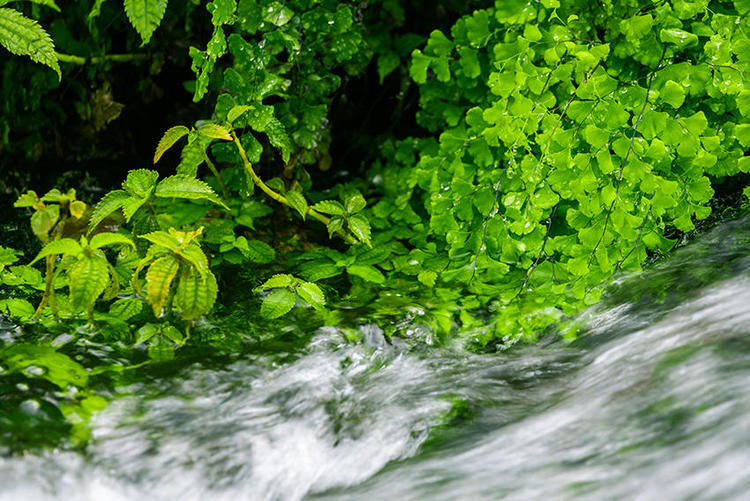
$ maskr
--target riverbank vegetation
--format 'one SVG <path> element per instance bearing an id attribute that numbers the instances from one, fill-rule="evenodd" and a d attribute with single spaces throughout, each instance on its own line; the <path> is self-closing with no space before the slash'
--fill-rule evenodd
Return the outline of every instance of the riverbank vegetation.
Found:
<path id="1" fill-rule="evenodd" d="M 494 350 L 537 339 L 552 326 L 598 302 L 607 283 L 670 251 L 713 214 L 747 202 L 750 167 L 750 2 L 736 1 L 549 0 L 404 2 L 396 0 L 248 0 L 111 2 L 75 1 L 61 11 L 53 0 L 0 3 L 0 42 L 10 53 L 2 54 L 0 165 L 9 216 L 0 252 L 0 312 L 23 330 L 13 339 L 0 339 L 0 385 L 6 389 L 40 379 L 48 392 L 79 388 L 54 409 L 79 424 L 104 403 L 90 380 L 142 364 L 179 357 L 182 350 L 213 345 L 228 351 L 255 343 L 284 344 L 284 324 L 338 325 L 350 340 L 358 339 L 357 323 L 376 322 L 391 336 L 431 343 L 457 341 L 468 349 Z M 16 423 L 19 392 L 0 393 L 0 422 Z M 108 349 L 101 357 L 84 348 L 91 341 Z M 237 337 L 227 325 L 251 333 Z"/>

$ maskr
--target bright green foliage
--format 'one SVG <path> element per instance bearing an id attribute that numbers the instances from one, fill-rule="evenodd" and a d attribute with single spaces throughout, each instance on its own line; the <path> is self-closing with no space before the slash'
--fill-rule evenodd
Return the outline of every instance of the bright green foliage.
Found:
<path id="1" fill-rule="evenodd" d="M 327 113 L 331 95 L 339 86 L 341 79 L 333 70 L 340 68 L 352 74 L 361 71 L 369 57 L 360 26 L 356 21 L 356 2 L 298 0 L 284 3 L 273 0 L 217 0 L 208 3 L 207 8 L 211 14 L 214 31 L 204 51 L 191 46 L 190 53 L 196 75 L 195 100 L 202 99 L 208 92 L 212 74 L 219 76 L 216 87 L 223 90 L 216 102 L 216 118 L 232 123 L 237 129 L 247 129 L 241 136 L 243 142 L 250 142 L 253 132 L 264 134 L 271 145 L 279 150 L 285 164 L 291 160 L 305 164 L 315 163 L 327 151 L 330 139 L 327 123 Z M 219 59 L 227 53 L 231 56 L 230 66 L 219 69 Z M 283 97 L 281 101 L 272 106 L 262 102 L 271 96 Z"/>
<path id="2" fill-rule="evenodd" d="M 60 80 L 61 73 L 53 42 L 48 33 L 34 20 L 26 17 L 16 10 L 8 8 L 0 8 L 0 44 L 13 54 L 30 56 L 31 60 L 45 65 L 53 69 L 57 74 Z M 47 4 L 59 11 L 55 3 L 51 2 Z"/>
<path id="3" fill-rule="evenodd" d="M 19 343 L 0 348 L 0 358 L 8 373 L 20 372 L 32 366 L 38 367 L 42 369 L 40 377 L 56 385 L 61 389 L 65 389 L 69 386 L 85 387 L 88 379 L 88 373 L 82 366 L 67 356 L 58 352 L 53 348 L 49 346 Z"/>
<path id="4" fill-rule="evenodd" d="M 510 340 L 521 334 L 531 337 L 556 319 L 597 301 L 607 279 L 621 270 L 638 269 L 650 253 L 666 251 L 674 244 L 664 236 L 669 228 L 687 232 L 710 214 L 711 180 L 740 173 L 750 138 L 746 138 L 747 114 L 742 114 L 749 63 L 743 48 L 748 46 L 748 20 L 727 6 L 720 13 L 705 9 L 709 2 L 695 2 L 687 12 L 682 3 L 604 2 L 600 14 L 581 16 L 589 7 L 585 2 L 568 1 L 553 9 L 531 2 L 480 10 L 457 21 L 449 34 L 434 30 L 423 49 L 413 51 L 410 74 L 421 87 L 419 122 L 439 139 L 407 140 L 385 149 L 386 163 L 375 172 L 383 179 L 383 197 L 372 209 L 376 244 L 399 240 L 410 250 L 403 260 L 395 259 L 387 280 L 414 274 L 425 285 L 463 290 L 464 300 L 496 312 L 495 330 L 479 341 L 484 343 L 492 335 Z M 376 274 L 350 267 L 347 272 L 375 282 Z M 413 208 L 422 206 L 429 217 L 425 222 Z"/>
<path id="5" fill-rule="evenodd" d="M 169 232 L 157 231 L 140 236 L 152 244 L 145 256 L 139 263 L 133 275 L 134 289 L 140 292 L 139 274 L 142 269 L 148 267 L 145 278 L 146 299 L 151 304 L 154 314 L 157 318 L 165 315 L 173 307 L 187 321 L 191 321 L 210 311 L 216 299 L 218 289 L 216 279 L 209 267 L 207 257 L 196 240 L 202 232 L 202 226 L 199 230 L 191 232 L 183 232 L 170 228 Z"/>
<path id="6" fill-rule="evenodd" d="M 265 317 L 271 319 L 279 317 L 291 311 L 295 306 L 300 304 L 299 300 L 317 310 L 323 309 L 325 305 L 325 296 L 319 287 L 313 283 L 303 281 L 289 274 L 277 274 L 270 278 L 259 287 L 258 291 L 267 291 L 261 305 L 261 314 Z"/>
<path id="7" fill-rule="evenodd" d="M 181 138 L 189 133 L 191 130 L 184 126 L 176 126 L 167 130 L 159 142 L 154 155 L 153 163 L 156 164 L 163 154 L 177 142 Z"/>
<path id="8" fill-rule="evenodd" d="M 129 171 L 127 178 L 122 184 L 123 190 L 114 190 L 103 197 L 92 213 L 89 224 L 90 231 L 94 230 L 104 219 L 121 209 L 126 221 L 130 220 L 143 205 L 153 204 L 153 197 L 166 198 L 179 198 L 195 200 L 207 200 L 221 206 L 226 207 L 224 203 L 206 183 L 188 176 L 180 175 L 170 176 L 157 183 L 158 173 L 154 171 L 143 169 Z"/>
<path id="9" fill-rule="evenodd" d="M 164 15 L 167 5 L 167 0 L 124 0 L 124 9 L 128 19 L 141 37 L 144 45 L 149 42 L 153 33 L 159 25 Z"/>
<path id="10" fill-rule="evenodd" d="M 69 290 L 70 305 L 73 312 L 85 311 L 90 314 L 97 299 L 109 288 L 108 299 L 116 296 L 119 290 L 119 281 L 116 272 L 105 256 L 101 249 L 107 247 L 118 245 L 124 245 L 134 248 L 133 242 L 127 236 L 111 233 L 102 233 L 94 236 L 90 241 L 82 236 L 79 241 L 69 238 L 64 238 L 53 240 L 46 244 L 31 263 L 32 264 L 44 258 L 53 258 L 58 255 L 64 256 L 56 270 L 52 267 L 48 267 L 48 276 L 65 273 Z M 57 311 L 53 305 L 53 312 Z"/>

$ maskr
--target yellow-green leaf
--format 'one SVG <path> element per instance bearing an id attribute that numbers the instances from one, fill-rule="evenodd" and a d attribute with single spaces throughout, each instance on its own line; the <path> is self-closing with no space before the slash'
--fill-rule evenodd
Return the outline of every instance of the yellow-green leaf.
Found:
<path id="1" fill-rule="evenodd" d="M 102 293 L 109 282 L 109 271 L 107 262 L 103 255 L 97 254 L 89 256 L 83 256 L 75 263 L 71 267 L 68 272 L 69 289 L 71 304 L 74 309 L 80 311 L 86 311 L 93 307 L 95 301 Z"/>
<path id="2" fill-rule="evenodd" d="M 189 129 L 184 126 L 174 126 L 166 131 L 158 143 L 154 156 L 153 163 L 157 163 L 164 153 L 176 143 L 181 138 L 189 133 Z"/>
<path id="3" fill-rule="evenodd" d="M 151 305 L 156 317 L 162 316 L 165 303 L 170 293 L 172 283 L 179 269 L 179 262 L 172 256 L 164 256 L 155 260 L 150 266 L 146 274 L 146 298 Z"/>

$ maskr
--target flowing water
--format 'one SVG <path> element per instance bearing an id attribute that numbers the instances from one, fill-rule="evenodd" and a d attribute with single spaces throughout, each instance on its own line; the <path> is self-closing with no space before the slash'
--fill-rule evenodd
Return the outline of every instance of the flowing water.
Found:
<path id="1" fill-rule="evenodd" d="M 334 328 L 319 329 L 304 352 L 282 359 L 252 353 L 224 365 L 195 363 L 170 375 L 132 382 L 95 420 L 94 436 L 85 456 L 65 450 L 0 458 L 0 500 L 66 499 L 83 500 L 284 500 L 307 499 L 367 500 L 598 499 L 747 499 L 750 494 L 750 218 L 722 224 L 642 274 L 624 279 L 614 286 L 603 303 L 582 315 L 580 340 L 568 345 L 554 335 L 533 346 L 516 347 L 508 353 L 474 354 L 457 349 L 414 349 L 386 342 L 376 325 L 361 325 L 365 343 L 346 344 Z"/>

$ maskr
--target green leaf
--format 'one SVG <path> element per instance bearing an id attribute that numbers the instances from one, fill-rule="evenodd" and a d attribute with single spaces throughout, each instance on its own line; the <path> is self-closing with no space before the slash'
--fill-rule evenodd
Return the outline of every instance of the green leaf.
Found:
<path id="1" fill-rule="evenodd" d="M 59 205 L 51 205 L 41 209 L 37 209 L 36 212 L 32 215 L 30 220 L 32 231 L 39 239 L 46 242 L 49 237 L 48 234 L 59 220 Z"/>
<path id="2" fill-rule="evenodd" d="M 351 275 L 356 276 L 370 282 L 381 284 L 385 283 L 385 278 L 381 272 L 372 266 L 366 265 L 355 264 L 347 267 L 347 273 Z"/>
<path id="3" fill-rule="evenodd" d="M 30 264 L 33 264 L 46 256 L 59 254 L 66 255 L 71 255 L 75 256 L 83 252 L 82 248 L 76 240 L 69 238 L 63 238 L 58 240 L 54 240 L 45 245 L 35 258 Z"/>
<path id="4" fill-rule="evenodd" d="M 4 247 L 0 245 L 0 273 L 7 266 L 12 264 L 18 261 L 19 257 L 22 253 L 14 249 Z"/>
<path id="5" fill-rule="evenodd" d="M 430 34 L 424 51 L 431 55 L 441 57 L 449 55 L 453 49 L 453 43 L 439 30 L 433 30 Z"/>
<path id="6" fill-rule="evenodd" d="M 682 85 L 674 81 L 670 80 L 666 82 L 666 83 L 660 94 L 661 100 L 669 104 L 676 109 L 680 107 L 684 102 L 686 94 L 685 90 Z"/>
<path id="7" fill-rule="evenodd" d="M 112 304 L 109 309 L 109 313 L 119 318 L 124 321 L 127 321 L 141 312 L 143 308 L 143 301 L 134 297 L 129 297 L 120 299 L 119 299 Z"/>
<path id="8" fill-rule="evenodd" d="M 347 222 L 349 229 L 358 239 L 369 247 L 371 247 L 370 237 L 371 233 L 370 222 L 364 217 L 358 214 L 348 217 Z"/>
<path id="9" fill-rule="evenodd" d="M 138 198 L 134 197 L 130 197 L 122 203 L 122 208 L 124 217 L 126 222 L 129 222 L 138 210 L 148 201 L 150 197 Z"/>
<path id="10" fill-rule="evenodd" d="M 132 26 L 134 27 L 141 37 L 143 45 L 147 44 L 150 40 L 153 33 L 159 25 L 164 15 L 167 5 L 167 0 L 124 0 L 124 7 L 126 15 Z"/>
<path id="11" fill-rule="evenodd" d="M 254 263 L 263 264 L 269 263 L 273 261 L 275 257 L 275 251 L 271 246 L 264 242 L 257 240 L 247 240 L 242 237 L 238 237 L 237 241 L 241 242 L 243 241 L 239 239 L 243 239 L 245 243 L 244 245 L 237 245 L 237 247 L 244 256 Z"/>
<path id="12" fill-rule="evenodd" d="M 42 369 L 40 377 L 54 384 L 63 390 L 71 385 L 85 388 L 88 380 L 88 374 L 85 368 L 67 356 L 58 352 L 52 347 L 34 344 L 15 343 L 0 349 L 0 360 L 6 368 L 6 374 L 19 373 L 32 366 L 38 367 Z"/>
<path id="13" fill-rule="evenodd" d="M 154 314 L 157 318 L 162 316 L 166 300 L 170 294 L 172 282 L 177 274 L 179 267 L 179 263 L 173 256 L 165 256 L 155 260 L 150 266 L 146 274 L 146 298 L 153 308 Z"/>
<path id="14" fill-rule="evenodd" d="M 129 171 L 125 181 L 122 184 L 123 189 L 132 196 L 138 198 L 146 198 L 150 197 L 155 186 L 159 175 L 156 171 L 145 169 L 138 169 Z"/>
<path id="15" fill-rule="evenodd" d="M 116 233 L 107 232 L 97 234 L 92 237 L 89 243 L 89 247 L 92 249 L 97 249 L 108 246 L 121 244 L 130 246 L 131 248 L 135 249 L 135 245 L 131 239 L 124 235 Z"/>
<path id="16" fill-rule="evenodd" d="M 288 164 L 293 147 L 291 139 L 289 137 L 283 124 L 277 119 L 273 118 L 266 127 L 264 131 L 268 138 L 271 145 L 280 150 L 282 154 L 283 162 Z"/>
<path id="17" fill-rule="evenodd" d="M 202 277 L 195 269 L 191 268 L 180 276 L 174 299 L 174 307 L 181 314 L 182 318 L 189 321 L 197 318 L 209 312 L 213 306 L 217 296 L 218 288 L 215 276 L 209 271 L 205 277 Z"/>
<path id="18" fill-rule="evenodd" d="M 260 286 L 260 289 L 263 290 L 275 288 L 286 287 L 293 285 L 295 283 L 295 279 L 292 275 L 286 274 L 276 274 L 269 279 Z"/>
<path id="19" fill-rule="evenodd" d="M 348 214 L 353 214 L 360 211 L 366 207 L 366 201 L 362 195 L 358 192 L 356 192 L 347 194 L 345 201 L 345 209 Z"/>
<path id="20" fill-rule="evenodd" d="M 418 278 L 419 282 L 429 287 L 434 287 L 436 282 L 437 277 L 437 273 L 431 270 L 424 270 L 418 273 Z"/>
<path id="21" fill-rule="evenodd" d="M 262 316 L 269 319 L 277 318 L 289 312 L 296 304 L 295 294 L 285 288 L 282 289 L 276 289 L 267 294 L 263 299 L 260 311 Z"/>
<path id="22" fill-rule="evenodd" d="M 740 124 L 735 127 L 735 136 L 741 145 L 745 147 L 750 147 L 750 124 Z"/>
<path id="23" fill-rule="evenodd" d="M 229 210 L 225 203 L 220 199 L 209 185 L 200 180 L 183 175 L 178 174 L 165 178 L 158 184 L 154 193 L 155 197 L 168 198 L 172 197 L 198 200 L 208 200 Z"/>
<path id="24" fill-rule="evenodd" d="M 139 328 L 136 332 L 136 338 L 135 343 L 136 345 L 140 344 L 145 343 L 151 339 L 159 333 L 161 329 L 159 325 L 150 323 L 148 323 Z"/>
<path id="25" fill-rule="evenodd" d="M 231 123 L 233 122 L 247 111 L 255 109 L 255 106 L 249 105 L 237 105 L 232 107 L 227 114 L 227 121 Z"/>
<path id="26" fill-rule="evenodd" d="M 10 298 L 8 299 L 0 299 L 0 313 L 8 316 L 12 318 L 16 318 L 22 321 L 27 321 L 35 314 L 35 309 L 33 305 L 26 300 L 17 298 Z"/>
<path id="27" fill-rule="evenodd" d="M 129 194 L 122 190 L 115 190 L 106 194 L 96 206 L 91 215 L 89 222 L 89 232 L 96 228 L 103 220 L 119 209 L 122 208 L 126 201 L 131 198 Z"/>
<path id="28" fill-rule="evenodd" d="M 198 128 L 197 132 L 203 136 L 215 139 L 220 139 L 228 141 L 232 141 L 233 139 L 228 128 L 217 124 L 211 123 L 206 123 Z"/>
<path id="29" fill-rule="evenodd" d="M 698 44 L 698 38 L 695 34 L 679 29 L 662 29 L 660 32 L 660 40 L 663 42 L 675 44 L 681 49 L 687 48 Z"/>
<path id="30" fill-rule="evenodd" d="M 179 250 L 183 243 L 174 235 L 161 230 L 148 233 L 147 234 L 139 235 L 139 238 L 142 238 L 156 245 L 168 250 L 173 251 Z"/>
<path id="31" fill-rule="evenodd" d="M 345 209 L 343 205 L 337 201 L 329 200 L 325 200 L 320 202 L 319 202 L 312 206 L 312 209 L 318 212 L 331 215 L 338 215 L 342 216 L 346 213 Z"/>
<path id="32" fill-rule="evenodd" d="M 154 156 L 153 163 L 156 164 L 163 154 L 185 135 L 189 134 L 190 130 L 184 126 L 174 126 L 166 131 L 158 143 Z"/>
<path id="33" fill-rule="evenodd" d="M 79 311 L 86 311 L 92 308 L 96 300 L 104 291 L 109 281 L 109 269 L 107 261 L 104 257 L 95 254 L 90 256 L 83 256 L 75 263 L 71 267 L 68 272 L 69 289 L 71 304 L 73 308 Z"/>
<path id="34" fill-rule="evenodd" d="M 320 310 L 324 308 L 325 302 L 325 297 L 322 291 L 316 284 L 308 282 L 302 282 L 296 290 L 296 294 L 316 310 Z"/>
<path id="35" fill-rule="evenodd" d="M 285 197 L 290 204 L 292 208 L 298 211 L 304 221 L 306 216 L 308 208 L 308 204 L 303 194 L 297 191 L 292 190 L 285 192 Z"/>
<path id="36" fill-rule="evenodd" d="M 432 58 L 423 54 L 420 50 L 416 49 L 411 53 L 411 63 L 409 69 L 409 74 L 414 81 L 419 84 L 425 84 L 427 80 L 427 71 L 432 60 Z"/>
<path id="37" fill-rule="evenodd" d="M 18 208 L 33 207 L 39 203 L 39 199 L 35 191 L 29 190 L 27 193 L 20 195 L 18 199 L 14 203 L 14 207 Z"/>
<path id="38" fill-rule="evenodd" d="M 32 61 L 46 65 L 56 72 L 61 81 L 61 73 L 53 42 L 48 33 L 35 21 L 24 16 L 16 10 L 8 8 L 0 8 L 0 44 L 13 54 L 18 55 L 28 55 Z"/>
<path id="39" fill-rule="evenodd" d="M 330 219 L 326 226 L 330 237 L 335 233 L 343 229 L 344 220 L 342 216 L 335 216 Z"/>

